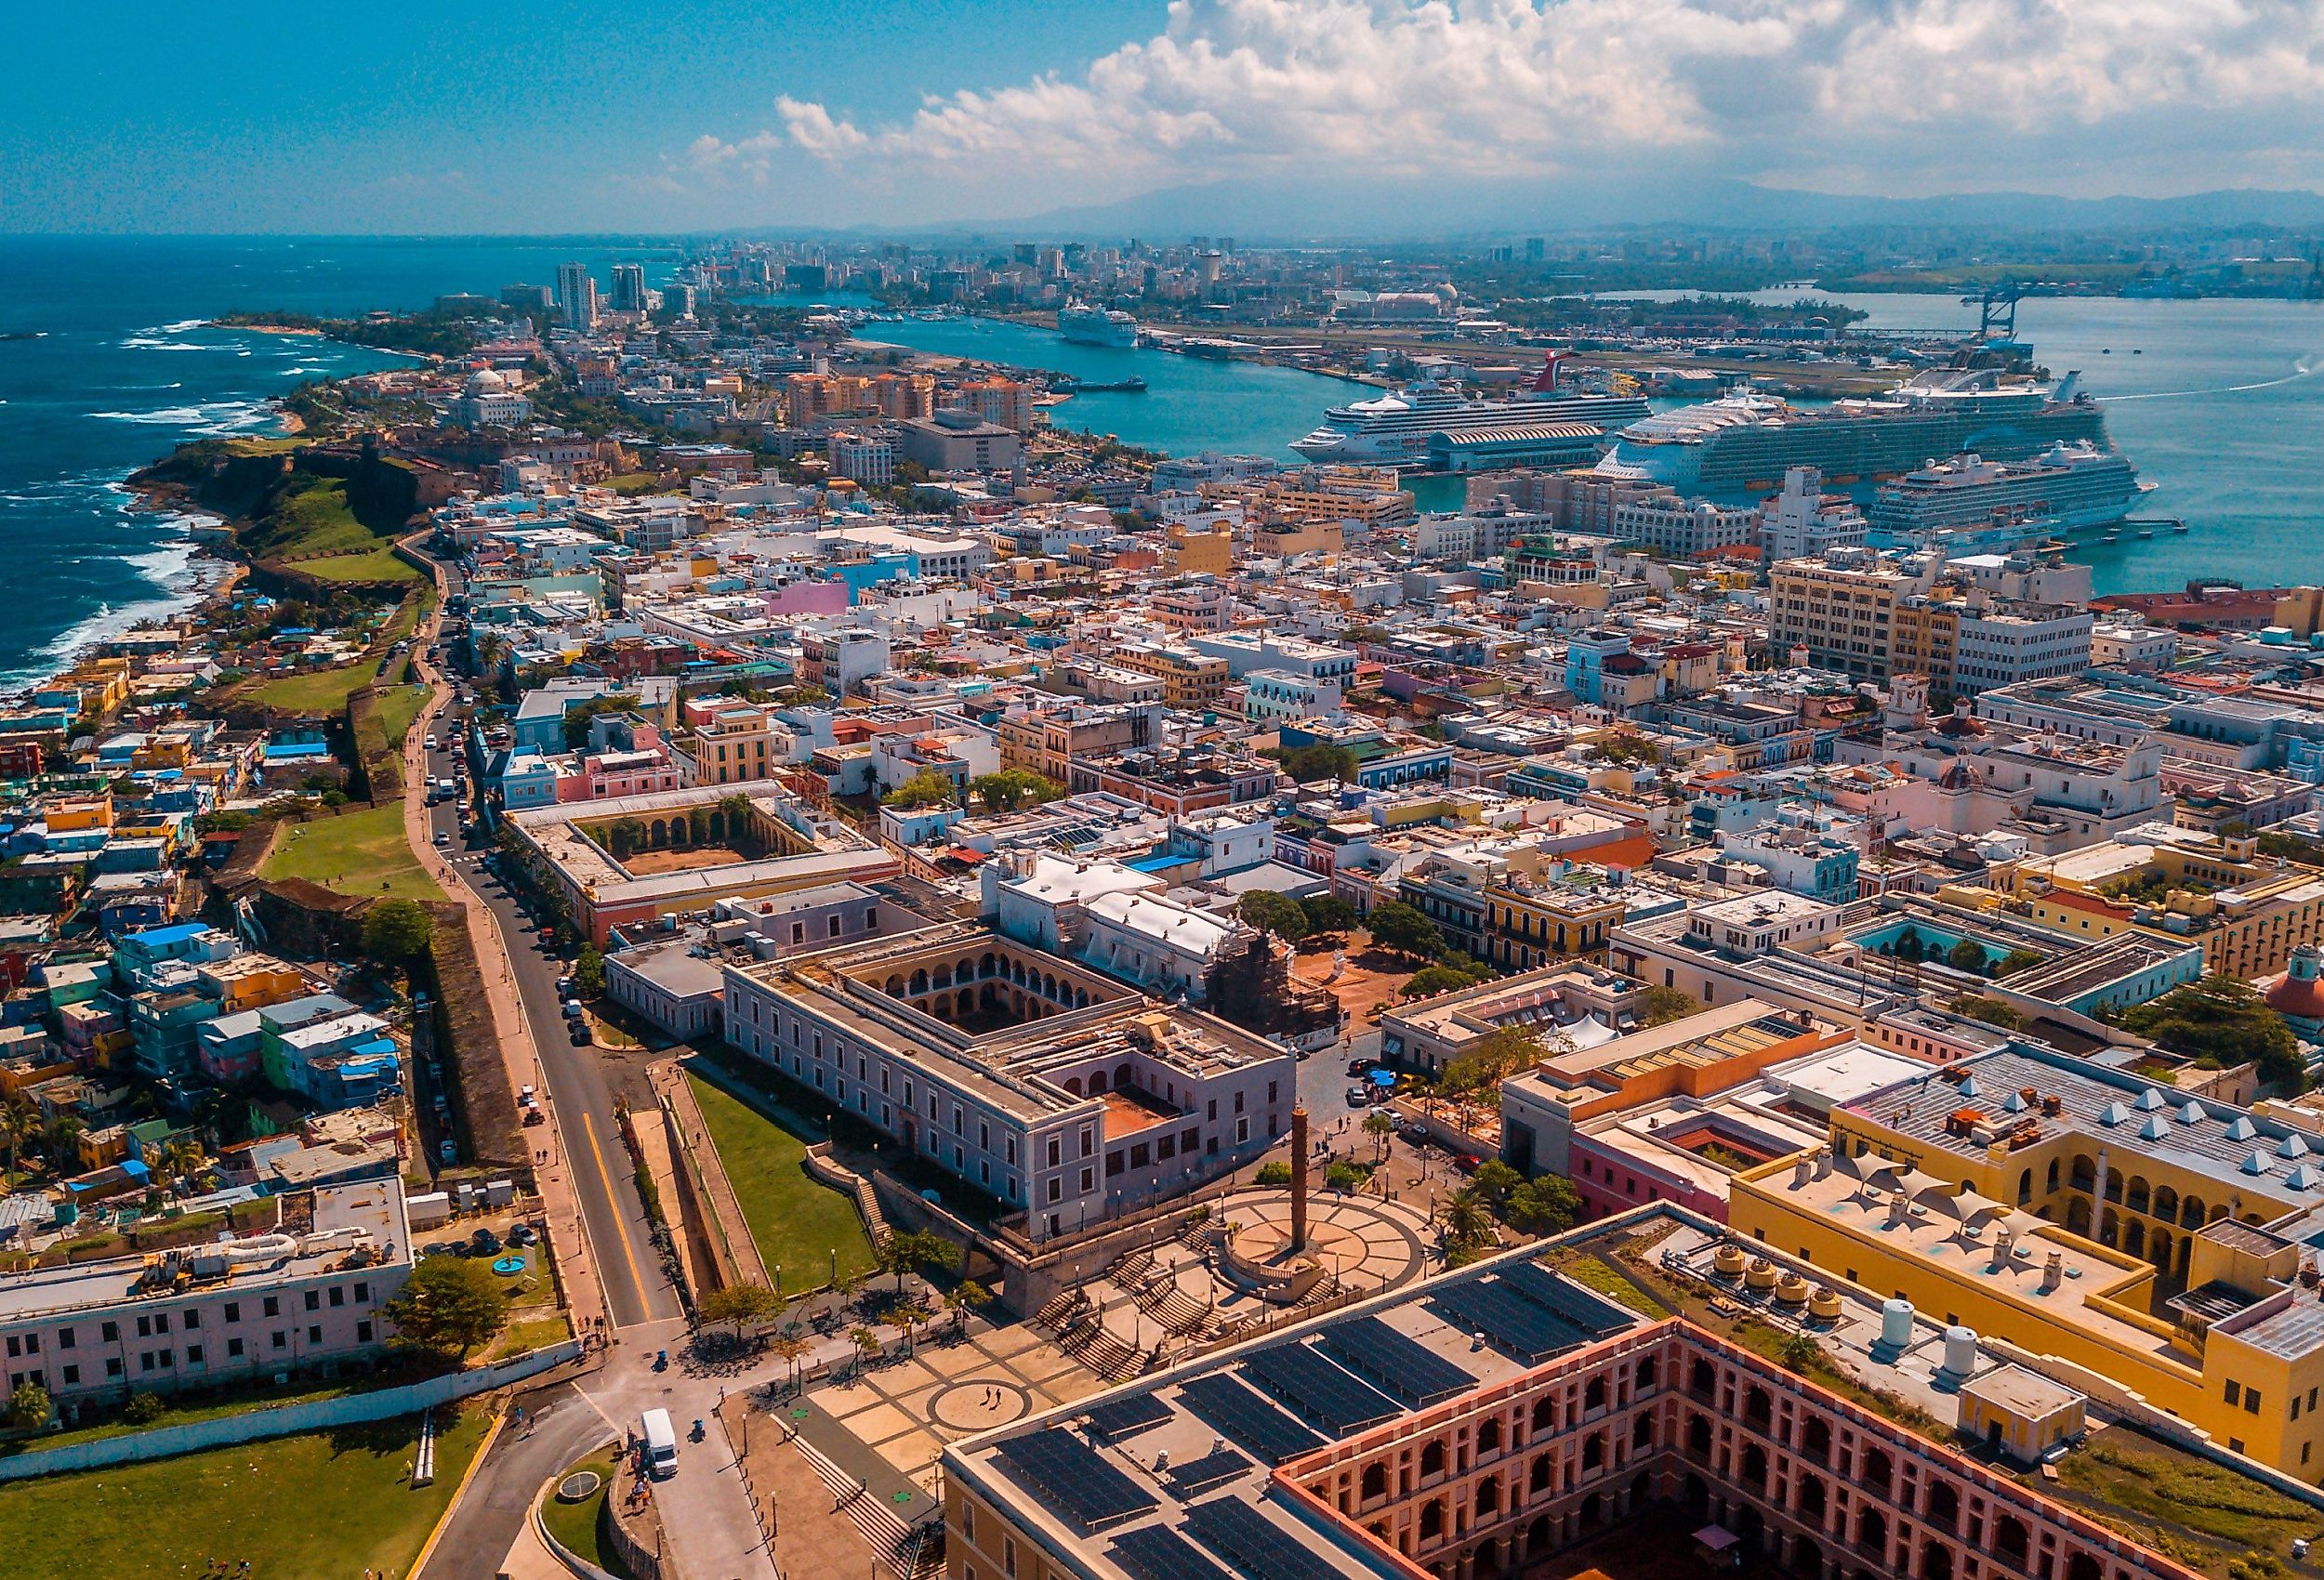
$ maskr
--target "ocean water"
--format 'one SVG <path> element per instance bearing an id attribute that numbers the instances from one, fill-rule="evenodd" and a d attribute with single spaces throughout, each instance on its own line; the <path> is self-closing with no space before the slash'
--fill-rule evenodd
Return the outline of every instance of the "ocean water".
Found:
<path id="1" fill-rule="evenodd" d="M 551 281 L 557 261 L 585 258 L 605 282 L 616 258 L 668 267 L 670 249 L 613 244 L 261 239 L 86 239 L 0 237 L 0 695 L 50 674 L 78 646 L 182 608 L 216 565 L 197 555 L 183 517 L 133 507 L 123 479 L 186 439 L 268 430 L 268 401 L 308 380 L 392 365 L 403 359 L 318 339 L 205 329 L 205 317 L 241 309 L 317 312 L 424 306 L 439 294 Z"/>

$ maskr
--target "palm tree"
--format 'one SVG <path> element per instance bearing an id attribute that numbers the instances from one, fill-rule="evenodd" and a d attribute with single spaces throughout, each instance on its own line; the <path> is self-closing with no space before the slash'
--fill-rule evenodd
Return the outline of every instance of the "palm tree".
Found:
<path id="1" fill-rule="evenodd" d="M 86 1128 L 86 1122 L 77 1115 L 60 1114 L 47 1122 L 42 1130 L 41 1148 L 44 1157 L 52 1172 L 60 1173 L 68 1172 L 68 1164 L 76 1161 L 76 1139 Z"/>
<path id="2" fill-rule="evenodd" d="M 1483 1203 L 1472 1193 L 1464 1190 L 1455 1195 L 1447 1205 L 1445 1215 L 1445 1237 L 1449 1244 L 1465 1247 L 1485 1244 L 1494 1237 L 1495 1230 L 1491 1215 Z"/>
<path id="3" fill-rule="evenodd" d="M 18 1099 L 12 1099 L 0 1106 L 0 1139 L 6 1139 L 8 1154 L 8 1173 L 12 1177 L 18 1173 L 20 1143 L 33 1139 L 39 1132 L 38 1112 L 29 1104 Z"/>
<path id="4" fill-rule="evenodd" d="M 1363 1122 L 1363 1130 L 1376 1140 L 1376 1161 L 1383 1160 L 1386 1154 L 1387 1139 L 1394 1131 L 1395 1122 L 1392 1114 L 1384 1109 L 1375 1109 Z"/>
<path id="5" fill-rule="evenodd" d="M 182 1193 L 191 1175 L 205 1162 L 206 1154 L 200 1143 L 188 1134 L 181 1133 L 172 1137 L 161 1149 L 158 1160 L 164 1173 L 178 1185 Z"/>

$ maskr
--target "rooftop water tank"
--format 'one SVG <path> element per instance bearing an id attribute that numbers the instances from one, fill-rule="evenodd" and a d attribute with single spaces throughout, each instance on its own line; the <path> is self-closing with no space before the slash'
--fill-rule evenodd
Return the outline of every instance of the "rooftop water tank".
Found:
<path id="1" fill-rule="evenodd" d="M 1977 1357 L 1977 1335 L 1966 1326 L 1951 1325 L 1945 1331 L 1943 1371 L 1954 1376 L 1967 1376 L 1974 1370 Z"/>
<path id="2" fill-rule="evenodd" d="M 1913 1335 L 1915 1311 L 1911 1302 L 1901 1298 L 1893 1298 L 1883 1303 L 1881 1339 L 1882 1344 L 1900 1349 L 1909 1344 Z"/>

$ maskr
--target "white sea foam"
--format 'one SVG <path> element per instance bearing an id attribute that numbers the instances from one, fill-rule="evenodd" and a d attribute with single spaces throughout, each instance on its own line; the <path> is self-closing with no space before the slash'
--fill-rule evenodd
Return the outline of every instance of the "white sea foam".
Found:
<path id="1" fill-rule="evenodd" d="M 223 401 L 192 405 L 173 406 L 139 411 L 107 410 L 89 413 L 90 417 L 151 426 L 178 427 L 199 437 L 223 437 L 248 432 L 265 426 L 273 415 L 268 403 L 261 401 Z"/>
<path id="2" fill-rule="evenodd" d="M 173 511 L 155 518 L 171 536 L 112 559 L 131 567 L 158 596 L 116 603 L 107 602 L 35 652 L 22 667 L 0 673 L 0 694 L 30 686 L 67 665 L 85 649 L 121 635 L 145 622 L 169 619 L 198 603 L 223 569 L 222 563 L 210 557 L 186 533 L 191 526 L 215 519 Z"/>
<path id="3" fill-rule="evenodd" d="M 120 343 L 121 349 L 171 351 L 202 351 L 215 349 L 199 343 L 155 338 L 142 335 L 126 338 Z"/>

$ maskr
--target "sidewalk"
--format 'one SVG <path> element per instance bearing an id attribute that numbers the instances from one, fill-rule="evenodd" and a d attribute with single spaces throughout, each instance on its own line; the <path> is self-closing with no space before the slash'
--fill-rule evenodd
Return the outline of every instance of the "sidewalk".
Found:
<path id="1" fill-rule="evenodd" d="M 447 595 L 442 567 L 429 560 L 438 597 L 433 612 L 414 634 L 411 668 L 430 689 L 429 699 L 405 736 L 403 815 L 407 842 L 430 877 L 462 911 L 476 952 L 511 1091 L 529 1085 L 546 1093 L 547 1084 L 528 1024 L 516 993 L 506 943 L 495 918 L 433 843 L 424 796 L 412 789 L 427 783 L 424 742 L 451 696 L 443 676 L 428 662 L 427 650 L 439 639 Z M 536 1192 L 542 1199 L 558 1271 L 576 1334 L 588 1334 L 601 1323 L 610 1331 L 610 1310 L 598 1280 L 569 1169 L 574 1153 L 551 1101 L 546 1104 L 557 1144 L 549 1149 L 550 1162 L 534 1166 Z"/>
<path id="2" fill-rule="evenodd" d="M 684 1071 L 676 1060 L 665 1060 L 648 1067 L 647 1074 L 657 1097 L 667 1102 L 686 1157 L 672 1162 L 691 1168 L 693 1178 L 699 1183 L 698 1196 L 713 1217 L 720 1252 L 732 1262 L 736 1281 L 772 1285 L 750 1229 L 743 1217 L 720 1156 L 707 1137 L 705 1123 Z"/>

